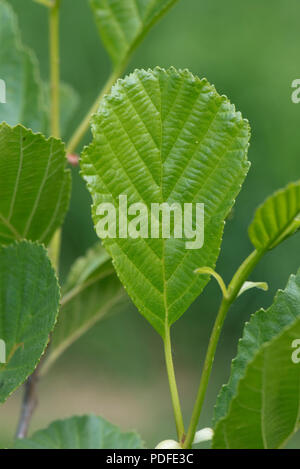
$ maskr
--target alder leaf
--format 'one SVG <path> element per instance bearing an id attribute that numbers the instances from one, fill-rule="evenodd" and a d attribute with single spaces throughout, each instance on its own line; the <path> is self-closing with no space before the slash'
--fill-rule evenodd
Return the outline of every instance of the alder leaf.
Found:
<path id="1" fill-rule="evenodd" d="M 219 448 L 278 448 L 300 427 L 300 373 L 299 364 L 294 363 L 292 359 L 293 350 L 292 346 L 293 340 L 300 338 L 300 269 L 296 276 L 292 275 L 284 291 L 279 290 L 270 308 L 266 311 L 262 309 L 252 316 L 250 321 L 245 327 L 243 337 L 239 343 L 237 356 L 233 361 L 229 384 L 223 387 L 217 401 L 215 412 L 215 428 L 214 447 Z"/>
<path id="2" fill-rule="evenodd" d="M 287 187 L 276 192 L 268 198 L 257 210 L 255 214 L 254 219 L 249 228 L 249 236 L 252 243 L 258 251 L 264 251 L 272 249 L 299 230 L 300 226 L 300 181 L 294 183 L 290 183 Z"/>
<path id="3" fill-rule="evenodd" d="M 178 0 L 90 0 L 90 4 L 95 17 L 96 23 L 103 42 L 113 61 L 116 66 L 126 61 L 148 32 L 152 27 Z"/>
<path id="4" fill-rule="evenodd" d="M 225 219 L 231 209 L 248 169 L 247 152 L 249 136 L 249 125 L 224 96 L 220 96 L 208 82 L 195 77 L 188 71 L 176 71 L 173 67 L 167 71 L 158 68 L 153 71 L 137 70 L 114 86 L 110 95 L 105 97 L 92 124 L 93 142 L 82 154 L 82 172 L 93 198 L 93 220 L 99 235 L 100 211 L 102 203 L 111 203 L 116 210 L 117 220 L 122 213 L 118 210 L 119 195 L 127 196 L 128 205 L 141 202 L 150 214 L 153 203 L 180 204 L 180 210 L 184 203 L 204 204 L 204 247 L 200 242 L 194 250 L 187 244 L 189 236 L 184 232 L 186 238 L 162 238 L 161 231 L 157 239 L 140 237 L 136 239 L 117 237 L 104 239 L 103 243 L 110 254 L 119 277 L 139 310 L 164 338 L 165 329 L 175 322 L 201 292 L 209 279 L 208 275 L 196 276 L 194 270 L 202 266 L 214 268 L 219 252 Z M 203 226 L 193 210 L 193 225 L 199 233 Z M 118 228 L 124 229 L 133 217 L 126 215 Z"/>
<path id="5" fill-rule="evenodd" d="M 58 311 L 60 294 L 55 273 L 48 258 L 45 248 L 40 245 L 25 241 L 0 248 L 0 339 L 5 342 L 6 352 L 6 362 L 0 365 L 0 402 L 4 402 L 11 393 L 24 382 L 27 377 L 33 372 L 48 343 L 50 333 L 54 326 Z"/>
<path id="6" fill-rule="evenodd" d="M 58 322 L 52 336 L 51 347 L 44 367 L 46 371 L 53 363 L 65 350 L 69 346 L 107 314 L 112 314 L 117 311 L 127 303 L 128 297 L 113 268 L 111 260 L 109 256 L 99 242 L 95 246 L 90 249 L 84 257 L 78 259 L 71 269 L 66 284 L 63 289 L 63 294 Z"/>
<path id="7" fill-rule="evenodd" d="M 102 418 L 90 414 L 85 416 L 74 416 L 68 419 L 55 421 L 46 429 L 38 431 L 30 438 L 16 440 L 14 447 L 16 449 L 143 449 L 143 443 L 140 437 L 136 433 L 132 432 L 123 433 L 119 428 Z"/>
<path id="8" fill-rule="evenodd" d="M 0 244 L 8 244 L 17 239 L 29 239 L 33 241 L 39 241 L 47 244 L 55 231 L 62 223 L 69 203 L 71 182 L 70 177 L 70 171 L 65 169 L 66 163 L 64 146 L 61 141 L 53 138 L 46 139 L 40 134 L 35 134 L 20 125 L 13 128 L 4 123 L 0 125 Z"/>

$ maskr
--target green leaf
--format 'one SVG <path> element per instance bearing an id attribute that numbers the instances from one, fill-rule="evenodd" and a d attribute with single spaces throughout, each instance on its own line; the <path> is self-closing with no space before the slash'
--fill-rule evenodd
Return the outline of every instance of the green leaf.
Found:
<path id="1" fill-rule="evenodd" d="M 24 241 L 0 248 L 0 337 L 6 344 L 6 363 L 0 364 L 0 402 L 4 402 L 11 393 L 24 382 L 27 377 L 33 372 L 48 343 L 49 335 L 53 328 L 56 320 L 59 304 L 59 289 L 54 271 L 49 260 L 45 249 L 40 245 Z"/>
<path id="2" fill-rule="evenodd" d="M 222 448 L 243 449 L 275 449 L 284 447 L 288 440 L 300 429 L 300 417 L 299 413 L 300 403 L 300 379 L 299 364 L 293 363 L 292 358 L 292 344 L 295 339 L 300 337 L 300 318 L 283 332 L 269 343 L 265 344 L 252 362 L 247 367 L 245 377 L 240 381 L 237 394 L 231 404 L 229 413 L 226 418 L 220 421 L 216 428 L 213 443 L 213 448 L 218 449 Z"/>
<path id="3" fill-rule="evenodd" d="M 20 125 L 13 128 L 4 123 L 0 125 L 0 244 L 10 244 L 13 240 L 26 238 L 34 241 L 38 240 L 46 244 L 63 221 L 69 203 L 71 182 L 69 170 L 65 170 L 66 162 L 64 146 L 61 141 L 51 138 L 47 140 L 40 134 L 34 134 Z"/>
<path id="4" fill-rule="evenodd" d="M 272 249 L 299 230 L 300 226 L 300 181 L 294 183 L 290 183 L 287 187 L 278 191 L 268 198 L 257 210 L 252 223 L 249 228 L 249 236 L 251 241 L 257 250 L 263 251 Z"/>
<path id="5" fill-rule="evenodd" d="M 43 83 L 40 74 L 38 61 L 34 53 L 22 44 L 21 33 L 18 24 L 17 17 L 12 8 L 5 1 L 1 0 L 0 5 L 0 79 L 4 80 L 6 87 L 6 104 L 0 104 L 0 122 L 5 121 L 10 125 L 14 126 L 20 123 L 34 131 L 38 131 L 50 136 L 49 108 L 50 110 L 49 86 Z M 64 137 L 66 130 L 71 119 L 77 107 L 79 99 L 77 94 L 69 85 L 61 84 L 60 91 L 61 112 L 60 121 L 61 132 Z"/>
<path id="6" fill-rule="evenodd" d="M 238 296 L 240 296 L 247 291 L 254 288 L 260 289 L 264 291 L 267 291 L 268 289 L 269 288 L 267 283 L 265 282 L 258 282 L 246 281 L 242 286 L 238 294 Z"/>
<path id="7" fill-rule="evenodd" d="M 15 449 L 143 449 L 143 443 L 140 437 L 134 432 L 122 433 L 119 428 L 102 418 L 91 415 L 77 417 L 76 416 L 63 420 L 59 420 L 52 423 L 47 429 L 38 431 L 30 438 L 17 440 L 14 446 Z"/>
<path id="8" fill-rule="evenodd" d="M 226 97 L 218 95 L 215 90 L 205 79 L 200 80 L 187 71 L 177 71 L 173 68 L 167 71 L 158 68 L 153 71 L 138 70 L 123 80 L 119 80 L 110 94 L 103 99 L 92 125 L 94 141 L 82 154 L 82 171 L 93 198 L 93 217 L 97 232 L 100 217 L 99 205 L 104 202 L 113 204 L 119 217 L 118 195 L 127 195 L 128 206 L 134 203 L 143 203 L 150 214 L 152 203 L 179 203 L 181 207 L 186 203 L 203 203 L 205 207 L 204 247 L 200 249 L 186 249 L 187 239 L 166 239 L 142 238 L 106 238 L 103 243 L 112 257 L 114 265 L 121 280 L 139 310 L 164 338 L 165 329 L 176 321 L 201 292 L 208 281 L 209 276 L 195 275 L 194 270 L 202 266 L 214 268 L 219 252 L 225 219 L 233 204 L 248 170 L 247 153 L 250 128 Z M 194 209 L 193 226 L 197 223 Z M 128 224 L 132 217 L 127 217 Z"/>
<path id="9" fill-rule="evenodd" d="M 47 110 L 43 98 L 43 88 L 36 58 L 30 50 L 22 45 L 19 29 L 16 16 L 11 6 L 2 0 L 0 3 L 0 62 L 1 79 L 6 83 L 6 104 L 0 104 L 0 122 L 5 121 L 12 125 L 21 124 L 36 131 L 46 132 L 46 116 Z"/>
<path id="10" fill-rule="evenodd" d="M 279 290 L 275 296 L 273 304 L 266 310 L 262 309 L 252 315 L 250 320 L 245 326 L 242 339 L 240 339 L 236 358 L 232 361 L 232 365 L 230 379 L 228 384 L 223 386 L 216 403 L 215 410 L 214 425 L 228 413 L 230 403 L 236 392 L 239 381 L 243 376 L 248 363 L 252 361 L 255 355 L 263 345 L 271 340 L 283 330 L 287 326 L 293 323 L 297 314 L 300 314 L 300 302 L 298 306 L 297 304 L 300 300 L 300 269 L 296 276 L 291 276 L 284 291 Z"/>
<path id="11" fill-rule="evenodd" d="M 128 298 L 112 266 L 111 259 L 100 243 L 98 243 L 87 252 L 86 256 L 78 259 L 73 266 L 69 274 L 63 293 L 59 318 L 52 337 L 50 352 L 49 356 L 45 365 L 45 370 L 75 341 L 101 319 L 109 313 L 111 314 L 120 309 L 126 302 Z"/>
<path id="12" fill-rule="evenodd" d="M 152 27 L 178 0 L 90 0 L 91 7 L 94 14 L 97 26 L 103 42 L 113 61 L 117 65 L 125 62 L 144 37 Z"/>
<path id="13" fill-rule="evenodd" d="M 276 448 L 282 445 L 297 429 L 300 424 L 300 379 L 299 366 L 292 362 L 292 343 L 295 338 L 300 338 L 300 269 L 296 276 L 291 276 L 285 290 L 278 292 L 271 307 L 267 311 L 261 310 L 252 316 L 250 322 L 246 324 L 243 336 L 239 343 L 237 358 L 233 360 L 230 380 L 228 385 L 224 386 L 218 398 L 215 410 L 215 421 L 216 425 L 214 441 L 214 447 L 221 448 Z"/>

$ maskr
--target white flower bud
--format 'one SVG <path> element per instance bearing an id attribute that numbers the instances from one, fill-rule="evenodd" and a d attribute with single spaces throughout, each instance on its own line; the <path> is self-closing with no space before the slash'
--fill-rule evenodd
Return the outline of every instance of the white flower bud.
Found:
<path id="1" fill-rule="evenodd" d="M 157 445 L 155 449 L 182 449 L 182 448 L 178 442 L 174 440 L 166 440 L 162 441 Z"/>
<path id="2" fill-rule="evenodd" d="M 202 442 L 209 441 L 213 438 L 213 430 L 210 428 L 204 428 L 196 432 L 193 444 L 197 444 Z"/>

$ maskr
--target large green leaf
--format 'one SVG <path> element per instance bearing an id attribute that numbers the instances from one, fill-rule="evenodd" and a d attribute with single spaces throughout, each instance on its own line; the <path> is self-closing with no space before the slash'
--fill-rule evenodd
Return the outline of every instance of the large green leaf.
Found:
<path id="1" fill-rule="evenodd" d="M 59 289 L 56 277 L 46 252 L 42 246 L 25 241 L 0 248 L 0 339 L 4 341 L 6 346 L 6 363 L 0 364 L 0 402 L 4 402 L 7 398 L 34 370 L 48 343 L 49 335 L 53 328 L 56 320 L 59 304 Z"/>
<path id="2" fill-rule="evenodd" d="M 40 134 L 34 134 L 20 125 L 13 128 L 4 123 L 0 125 L 0 243 L 7 244 L 13 240 L 24 238 L 45 243 L 49 241 L 57 227 L 61 225 L 68 207 L 70 194 L 70 171 L 65 169 L 66 163 L 64 146 L 61 141 L 51 138 L 47 140 Z"/>
<path id="3" fill-rule="evenodd" d="M 219 422 L 215 430 L 213 442 L 213 448 L 218 449 L 226 448 L 231 449 L 274 449 L 284 447 L 287 442 L 300 428 L 300 365 L 292 360 L 293 349 L 292 345 L 295 339 L 300 339 L 300 297 L 294 305 L 294 310 L 298 317 L 293 324 L 284 329 L 278 336 L 271 341 L 264 344 L 253 360 L 248 364 L 244 376 L 239 383 L 236 395 L 232 401 L 227 416 Z"/>
<path id="4" fill-rule="evenodd" d="M 49 110 L 49 86 L 45 86 L 40 77 L 39 67 L 37 59 L 33 52 L 22 44 L 21 37 L 16 15 L 11 7 L 4 0 L 0 0 L 0 78 L 5 82 L 6 88 L 6 104 L 0 104 L 0 122 L 4 121 L 13 126 L 20 123 L 34 131 L 38 131 L 48 135 L 50 134 Z M 74 90 L 68 85 L 62 83 L 60 89 L 61 112 L 60 121 L 62 135 L 64 136 L 68 125 L 78 104 L 78 97 Z"/>
<path id="5" fill-rule="evenodd" d="M 239 382 L 244 375 L 248 364 L 254 359 L 255 355 L 262 347 L 265 344 L 281 333 L 284 328 L 294 323 L 295 319 L 300 313 L 300 269 L 296 276 L 291 276 L 284 291 L 280 290 L 278 291 L 273 303 L 267 310 L 261 309 L 251 317 L 250 322 L 245 325 L 243 337 L 239 342 L 237 357 L 233 360 L 229 383 L 223 387 L 218 397 L 215 409 L 215 414 L 214 425 L 228 413 L 231 402 L 237 391 Z"/>
<path id="6" fill-rule="evenodd" d="M 178 0 L 90 0 L 90 2 L 102 40 L 110 55 L 114 63 L 117 65 L 125 61 L 130 55 L 151 28 Z"/>
<path id="7" fill-rule="evenodd" d="M 268 198 L 257 210 L 255 214 L 254 219 L 249 228 L 249 236 L 251 241 L 257 250 L 262 251 L 272 249 L 300 229 L 300 181 L 294 183 L 290 183 L 287 187 L 278 191 Z"/>
<path id="8" fill-rule="evenodd" d="M 27 439 L 17 440 L 14 445 L 15 449 L 143 449 L 143 443 L 140 437 L 134 432 L 122 433 L 119 428 L 100 417 L 90 415 L 79 417 L 75 416 L 65 420 L 54 421 L 47 429 L 36 432 L 32 437 Z"/>
<path id="9" fill-rule="evenodd" d="M 158 68 L 153 71 L 138 70 L 114 86 L 110 95 L 103 100 L 92 124 L 94 141 L 84 152 L 82 158 L 82 171 L 93 198 L 93 217 L 96 229 L 101 218 L 98 211 L 102 202 L 114 204 L 118 215 L 118 195 L 127 195 L 128 205 L 142 202 L 150 212 L 152 203 L 179 203 L 182 208 L 184 203 L 203 203 L 205 207 L 205 241 L 202 249 L 186 249 L 186 239 L 172 238 L 167 239 L 157 238 L 105 238 L 104 244 L 113 259 L 114 265 L 121 280 L 134 302 L 142 313 L 163 337 L 166 328 L 177 320 L 200 293 L 210 277 L 194 275 L 195 268 L 203 266 L 214 267 L 219 252 L 224 223 L 248 170 L 247 153 L 249 134 L 249 125 L 224 96 L 219 96 L 208 82 L 195 77 L 188 71 L 177 71 L 173 68 L 167 71 Z M 194 209 L 193 217 L 194 227 L 196 222 Z M 132 217 L 127 217 L 128 224 Z"/>
<path id="10" fill-rule="evenodd" d="M 46 369 L 62 354 L 64 350 L 68 347 L 83 334 L 108 313 L 112 313 L 120 309 L 125 303 L 128 298 L 112 266 L 111 259 L 99 242 L 94 247 L 90 249 L 84 257 L 78 259 L 73 266 L 71 270 L 64 289 L 59 318 L 52 337 L 50 353 L 45 365 Z"/>

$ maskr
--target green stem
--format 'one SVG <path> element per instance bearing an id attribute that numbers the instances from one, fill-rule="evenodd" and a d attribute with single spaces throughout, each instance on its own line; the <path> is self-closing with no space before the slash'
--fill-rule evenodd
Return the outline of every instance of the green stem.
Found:
<path id="1" fill-rule="evenodd" d="M 165 335 L 164 343 L 165 359 L 170 390 L 173 408 L 175 419 L 176 426 L 178 439 L 179 442 L 183 441 L 185 432 L 180 402 L 176 381 L 173 361 L 172 354 L 171 342 L 170 333 L 170 329 L 167 325 Z"/>
<path id="2" fill-rule="evenodd" d="M 50 119 L 51 125 L 51 136 L 59 138 L 60 136 L 60 107 L 59 96 L 60 74 L 59 51 L 59 12 L 60 0 L 55 0 L 50 10 L 49 19 L 49 31 L 50 37 L 49 36 L 50 49 L 50 71 L 51 79 L 50 77 L 51 97 L 51 115 Z"/>
<path id="3" fill-rule="evenodd" d="M 227 297 L 223 297 L 211 335 L 205 359 L 198 391 L 196 401 L 186 439 L 185 439 L 183 447 L 186 448 L 191 448 L 197 428 L 207 389 L 211 373 L 217 347 L 224 322 L 230 307 L 235 300 L 242 286 L 249 276 L 263 255 L 264 251 L 259 252 L 255 250 L 243 263 L 236 272 L 231 281 L 227 290 L 228 294 Z"/>
<path id="4" fill-rule="evenodd" d="M 120 77 L 126 66 L 127 62 L 119 66 L 112 72 L 103 88 L 91 107 L 86 115 L 78 127 L 75 131 L 68 144 L 67 145 L 67 154 L 71 154 L 76 150 L 89 127 L 91 118 L 93 114 L 97 112 L 100 103 L 104 96 L 110 92 L 111 88 L 117 79 Z"/>
<path id="5" fill-rule="evenodd" d="M 51 99 L 50 129 L 52 137 L 60 138 L 60 95 L 59 91 L 60 85 L 60 71 L 59 48 L 59 16 L 60 0 L 54 0 L 49 11 L 49 34 L 50 56 L 50 77 Z M 61 229 L 58 229 L 54 235 L 49 246 L 49 254 L 53 265 L 57 272 L 59 268 L 59 258 L 61 243 Z"/>

